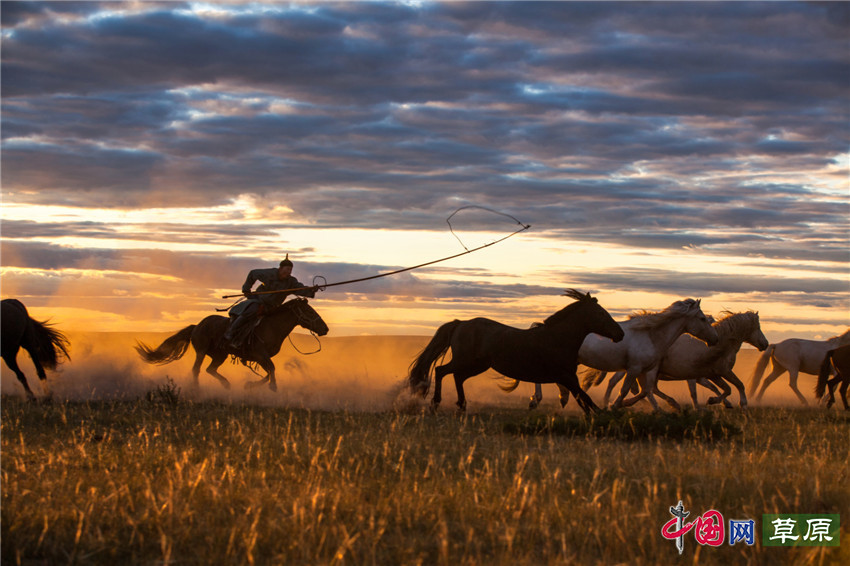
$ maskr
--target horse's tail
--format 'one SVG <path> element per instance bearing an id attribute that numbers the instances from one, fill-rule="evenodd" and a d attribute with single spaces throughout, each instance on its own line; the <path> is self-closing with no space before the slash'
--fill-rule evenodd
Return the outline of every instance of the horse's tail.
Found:
<path id="1" fill-rule="evenodd" d="M 455 320 L 441 326 L 429 343 L 420 353 L 411 365 L 409 370 L 408 385 L 412 391 L 424 398 L 427 394 L 430 386 L 431 370 L 439 358 L 444 355 L 450 346 L 451 338 L 456 328 L 462 321 Z"/>
<path id="2" fill-rule="evenodd" d="M 582 388 L 586 390 L 595 385 L 600 385 L 607 373 L 603 371 L 588 367 L 583 373 L 582 378 Z"/>
<path id="3" fill-rule="evenodd" d="M 135 347 L 136 350 L 144 361 L 151 364 L 164 365 L 179 359 L 184 355 L 189 346 L 192 333 L 197 325 L 191 325 L 184 328 L 164 341 L 158 348 L 152 349 L 143 343 L 138 341 Z"/>
<path id="4" fill-rule="evenodd" d="M 820 398 L 824 396 L 827 381 L 829 379 L 832 367 L 832 357 L 835 351 L 830 349 L 827 353 L 821 365 L 815 389 L 816 398 Z"/>
<path id="5" fill-rule="evenodd" d="M 749 393 L 751 396 L 755 394 L 757 390 L 765 369 L 774 352 L 775 344 L 770 344 L 760 356 L 754 369 L 751 380 Z"/>
<path id="6" fill-rule="evenodd" d="M 46 369 L 55 370 L 63 359 L 71 359 L 68 350 L 70 343 L 66 336 L 61 332 L 53 328 L 48 321 L 40 322 L 30 317 L 29 322 L 28 329 L 33 343 L 36 357 L 39 363 Z"/>

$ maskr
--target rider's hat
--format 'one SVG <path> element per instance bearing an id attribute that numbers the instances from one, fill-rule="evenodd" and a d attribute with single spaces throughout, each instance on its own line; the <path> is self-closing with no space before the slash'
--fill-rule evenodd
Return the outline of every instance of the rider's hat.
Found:
<path id="1" fill-rule="evenodd" d="M 293 266 L 293 262 L 288 258 L 288 254 L 287 252 L 285 259 L 280 262 L 279 267 L 289 266 Z"/>

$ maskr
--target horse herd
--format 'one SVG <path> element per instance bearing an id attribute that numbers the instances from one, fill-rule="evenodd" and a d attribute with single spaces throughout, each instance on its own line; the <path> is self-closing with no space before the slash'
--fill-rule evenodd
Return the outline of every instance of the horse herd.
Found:
<path id="1" fill-rule="evenodd" d="M 572 394 L 585 414 L 599 409 L 584 390 L 602 383 L 608 373 L 613 373 L 604 397 L 606 407 L 616 385 L 623 381 L 613 407 L 629 406 L 645 398 L 658 410 L 657 395 L 678 410 L 678 403 L 659 389 L 659 381 L 687 380 L 693 404 L 697 407 L 696 384 L 703 385 L 715 394 L 707 402 L 729 404 L 730 384 L 738 390 L 740 407 L 748 406 L 744 385 L 733 371 L 737 353 L 745 342 L 762 351 L 751 381 L 750 393 L 760 399 L 769 385 L 787 371 L 791 388 L 803 404 L 807 402 L 796 386 L 799 372 L 817 375 L 816 397 L 826 397 L 827 408 L 834 404 L 834 388 L 838 386 L 845 410 L 849 409 L 846 393 L 850 382 L 850 331 L 825 341 L 790 339 L 771 345 L 761 332 L 758 312 L 724 313 L 718 321 L 702 312 L 699 299 L 678 300 L 660 312 L 641 311 L 618 323 L 590 294 L 568 289 L 564 294 L 575 301 L 527 329 L 519 329 L 485 318 L 452 321 L 441 326 L 409 368 L 407 383 L 411 392 L 426 398 L 433 378 L 432 411 L 441 403 L 443 377 L 453 374 L 460 411 L 467 407 L 463 382 L 491 368 L 505 376 L 504 391 L 513 391 L 521 381 L 536 383 L 530 407 L 536 407 L 542 398 L 541 384 L 552 383 L 558 385 L 562 407 Z M 251 341 L 235 350 L 223 337 L 229 323 L 227 317 L 213 315 L 180 330 L 154 349 L 140 342 L 135 348 L 145 363 L 166 364 L 181 358 L 192 344 L 197 356 L 191 372 L 197 387 L 204 357 L 212 358 L 206 371 L 228 389 L 231 383 L 217 371 L 230 355 L 250 367 L 259 366 L 267 373 L 261 380 L 245 384 L 248 388 L 267 384 L 272 391 L 277 390 L 273 358 L 296 325 L 322 337 L 329 327 L 304 298 L 291 299 L 258 320 Z M 68 358 L 68 338 L 48 324 L 31 318 L 22 302 L 15 299 L 2 300 L 2 358 L 20 381 L 29 399 L 36 399 L 15 359 L 20 348 L 27 350 L 47 392 L 45 368 L 54 370 L 63 358 Z M 588 367 L 583 383 L 578 383 L 578 364 Z M 773 369 L 758 389 L 763 372 L 771 361 Z M 451 348 L 451 361 L 441 363 Z"/>

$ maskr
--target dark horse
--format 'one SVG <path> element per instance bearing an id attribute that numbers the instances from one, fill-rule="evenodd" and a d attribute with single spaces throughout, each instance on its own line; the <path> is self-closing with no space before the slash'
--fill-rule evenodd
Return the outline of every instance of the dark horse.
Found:
<path id="1" fill-rule="evenodd" d="M 847 394 L 848 386 L 850 386 L 850 345 L 845 345 L 838 348 L 828 351 L 821 366 L 817 381 L 815 393 L 818 398 L 822 398 L 828 385 L 828 395 L 826 403 L 827 408 L 831 407 L 835 401 L 834 390 L 840 381 L 841 385 L 839 391 L 845 410 L 850 410 L 850 406 L 848 406 Z M 835 372 L 835 378 L 829 379 L 830 371 L 834 366 Z"/>
<path id="2" fill-rule="evenodd" d="M 455 320 L 440 327 L 430 342 L 411 365 L 408 384 L 413 392 L 425 398 L 429 388 L 431 370 L 448 349 L 452 349 L 452 361 L 434 368 L 435 385 L 431 406 L 433 411 L 440 405 L 442 379 L 448 374 L 454 374 L 458 398 L 457 405 L 461 411 L 465 410 L 466 402 L 463 386 L 464 381 L 491 368 L 506 376 L 517 380 L 539 383 L 559 383 L 572 392 L 585 413 L 598 410 L 591 398 L 581 389 L 576 375 L 578 351 L 585 337 L 591 333 L 596 333 L 618 342 L 624 338 L 624 331 L 591 295 L 571 289 L 564 294 L 577 300 L 552 315 L 541 324 L 525 330 L 514 328 L 486 318 L 477 318 L 466 321 Z"/>
<path id="3" fill-rule="evenodd" d="M 283 341 L 297 324 L 321 336 L 327 335 L 329 328 L 316 311 L 302 297 L 289 301 L 262 316 L 254 332 L 253 338 L 236 351 L 223 338 L 229 324 L 227 316 L 209 315 L 198 324 L 188 326 L 167 339 L 155 350 L 139 342 L 135 348 L 143 360 L 149 363 L 163 365 L 182 358 L 191 343 L 196 352 L 196 359 L 192 369 L 195 386 L 198 386 L 200 369 L 205 356 L 209 356 L 212 360 L 206 371 L 217 379 L 226 388 L 230 388 L 230 382 L 217 371 L 230 354 L 237 357 L 245 364 L 256 363 L 267 373 L 261 380 L 247 383 L 245 387 L 250 388 L 267 383 L 272 391 L 276 391 L 275 367 L 271 359 L 280 351 Z"/>
<path id="4" fill-rule="evenodd" d="M 68 351 L 69 343 L 66 337 L 60 332 L 50 327 L 47 322 L 39 322 L 30 317 L 25 306 L 16 299 L 6 299 L 0 302 L 0 337 L 2 357 L 8 367 L 14 372 L 24 388 L 29 399 L 35 400 L 35 396 L 29 387 L 25 376 L 17 364 L 16 359 L 18 351 L 22 347 L 28 352 L 35 366 L 38 376 L 42 382 L 43 389 L 47 392 L 45 368 L 55 370 L 63 357 L 69 359 Z"/>

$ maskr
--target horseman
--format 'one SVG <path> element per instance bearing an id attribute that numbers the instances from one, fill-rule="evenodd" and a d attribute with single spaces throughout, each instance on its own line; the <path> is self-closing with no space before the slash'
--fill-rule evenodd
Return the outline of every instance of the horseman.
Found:
<path id="1" fill-rule="evenodd" d="M 230 312 L 231 323 L 224 337 L 231 347 L 238 349 L 242 346 L 249 332 L 245 326 L 257 320 L 259 316 L 282 304 L 287 296 L 292 294 L 311 298 L 315 296 L 318 286 L 307 287 L 291 275 L 294 263 L 289 259 L 287 254 L 285 259 L 280 262 L 279 267 L 254 269 L 250 271 L 242 288 L 242 293 L 246 295 L 248 299 L 232 308 Z M 261 283 L 253 293 L 252 288 L 257 281 Z"/>

